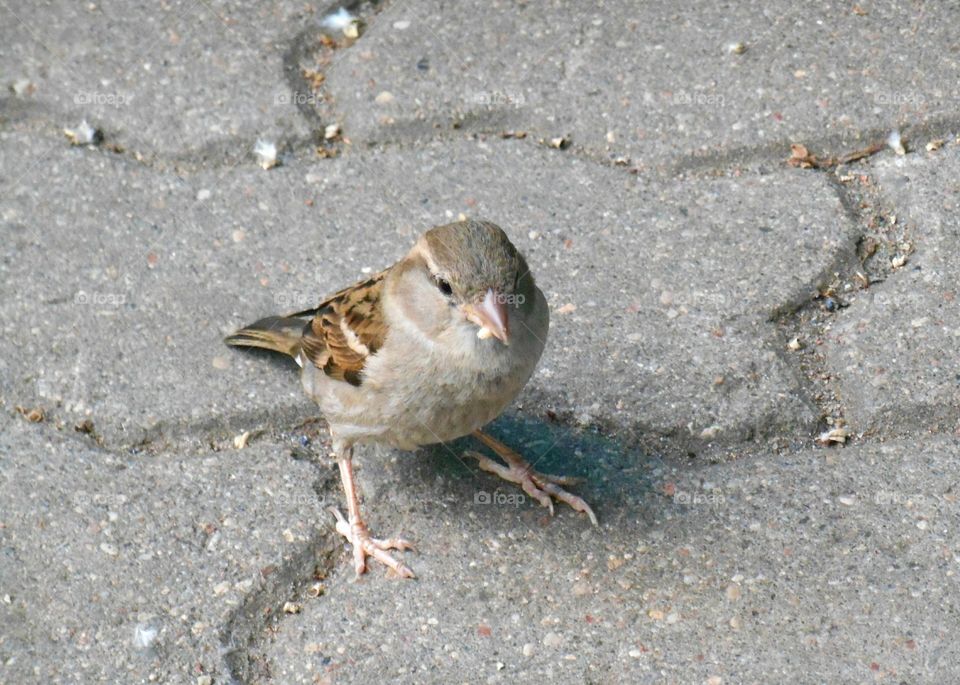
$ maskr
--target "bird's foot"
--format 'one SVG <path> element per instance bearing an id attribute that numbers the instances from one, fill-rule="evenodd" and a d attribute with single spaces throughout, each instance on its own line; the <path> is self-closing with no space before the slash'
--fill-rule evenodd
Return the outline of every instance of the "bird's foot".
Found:
<path id="1" fill-rule="evenodd" d="M 503 479 L 520 485 L 524 492 L 550 510 L 550 514 L 554 515 L 553 498 L 565 502 L 575 510 L 587 514 L 594 526 L 599 525 L 596 516 L 585 500 L 563 489 L 563 485 L 571 486 L 581 481 L 577 478 L 540 473 L 516 452 L 499 441 L 480 431 L 475 431 L 474 435 L 502 458 L 508 465 L 503 465 L 477 452 L 468 451 L 464 454 L 478 460 L 480 469 L 496 474 Z"/>
<path id="2" fill-rule="evenodd" d="M 374 538 L 370 535 L 365 523 L 361 520 L 348 521 L 337 508 L 333 507 L 329 510 L 336 516 L 336 530 L 351 543 L 353 549 L 354 567 L 358 577 L 367 570 L 366 557 L 372 557 L 392 570 L 399 576 L 405 578 L 416 578 L 411 569 L 402 562 L 394 558 L 387 550 L 392 549 L 402 551 L 414 548 L 412 544 L 403 538 L 394 538 L 382 539 Z"/>

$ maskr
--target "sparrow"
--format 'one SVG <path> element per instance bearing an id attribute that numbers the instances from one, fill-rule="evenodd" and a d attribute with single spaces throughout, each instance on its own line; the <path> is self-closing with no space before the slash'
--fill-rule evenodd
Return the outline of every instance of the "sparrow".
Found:
<path id="1" fill-rule="evenodd" d="M 549 308 L 524 259 L 501 228 L 487 221 L 467 220 L 432 228 L 424 233 L 404 258 L 380 273 L 331 295 L 312 309 L 264 318 L 226 337 L 227 345 L 267 349 L 289 355 L 300 365 L 303 391 L 318 405 L 329 426 L 333 458 L 337 461 L 347 505 L 347 517 L 333 507 L 336 531 L 352 544 L 355 574 L 365 573 L 369 556 L 405 578 L 415 577 L 411 569 L 388 551 L 413 548 L 405 538 L 373 538 L 362 516 L 352 462 L 354 445 L 375 443 L 406 451 L 472 434 L 502 459 L 503 464 L 474 451 L 466 452 L 480 467 L 522 487 L 525 492 L 553 513 L 553 497 L 588 515 L 595 526 L 597 518 L 585 501 L 562 488 L 578 479 L 539 473 L 517 452 L 480 430 L 510 404 L 532 375 L 544 349 L 549 326 Z"/>

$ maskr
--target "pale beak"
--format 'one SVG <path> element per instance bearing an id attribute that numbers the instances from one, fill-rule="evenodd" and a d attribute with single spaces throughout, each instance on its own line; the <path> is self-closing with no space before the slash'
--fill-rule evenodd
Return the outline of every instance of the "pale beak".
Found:
<path id="1" fill-rule="evenodd" d="M 466 315 L 467 319 L 479 327 L 478 338 L 485 339 L 491 337 L 495 337 L 505 345 L 509 345 L 509 318 L 507 306 L 503 297 L 491 288 L 487 290 L 483 300 L 478 304 L 471 304 L 463 305 L 462 309 Z"/>

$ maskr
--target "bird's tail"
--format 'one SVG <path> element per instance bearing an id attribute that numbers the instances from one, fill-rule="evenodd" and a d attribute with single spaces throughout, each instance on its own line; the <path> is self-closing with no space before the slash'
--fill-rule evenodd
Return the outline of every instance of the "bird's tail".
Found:
<path id="1" fill-rule="evenodd" d="M 302 319 L 287 317 L 272 316 L 261 319 L 241 329 L 226 337 L 224 341 L 227 345 L 234 346 L 260 348 L 285 354 L 296 359 L 300 351 L 300 341 L 304 328 L 309 323 Z"/>

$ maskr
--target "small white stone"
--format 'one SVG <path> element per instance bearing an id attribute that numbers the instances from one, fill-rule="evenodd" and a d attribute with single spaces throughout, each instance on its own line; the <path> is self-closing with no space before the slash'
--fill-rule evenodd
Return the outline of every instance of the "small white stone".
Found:
<path id="1" fill-rule="evenodd" d="M 714 424 L 702 430 L 700 434 L 700 438 L 706 440 L 711 440 L 717 436 L 720 432 L 722 428 L 718 425 Z"/>
<path id="2" fill-rule="evenodd" d="M 894 130 L 889 135 L 887 141 L 888 146 L 898 155 L 905 155 L 906 151 L 899 130 Z"/>
<path id="3" fill-rule="evenodd" d="M 150 648 L 157 638 L 159 634 L 159 630 L 157 626 L 149 623 L 144 624 L 140 624 L 135 627 L 133 641 L 136 648 L 143 650 Z"/>
<path id="4" fill-rule="evenodd" d="M 259 139 L 255 142 L 254 153 L 257 156 L 259 165 L 265 170 L 272 168 L 278 165 L 278 150 L 276 144 L 270 141 Z"/>
<path id="5" fill-rule="evenodd" d="M 247 445 L 252 432 L 246 431 L 241 434 L 237 436 L 235 436 L 233 441 L 235 449 L 244 449 Z"/>
<path id="6" fill-rule="evenodd" d="M 72 145 L 80 146 L 89 145 L 95 145 L 99 140 L 101 136 L 100 132 L 86 121 L 84 119 L 76 129 L 64 129 L 64 133 L 70 141 Z"/>
<path id="7" fill-rule="evenodd" d="M 18 78 L 10 86 L 10 90 L 16 95 L 18 96 L 31 94 L 35 89 L 34 84 L 29 79 L 23 78 Z"/>
<path id="8" fill-rule="evenodd" d="M 357 20 L 356 16 L 352 14 L 345 8 L 341 7 L 337 11 L 326 16 L 321 22 L 324 27 L 334 30 L 342 30 L 346 28 Z"/>

